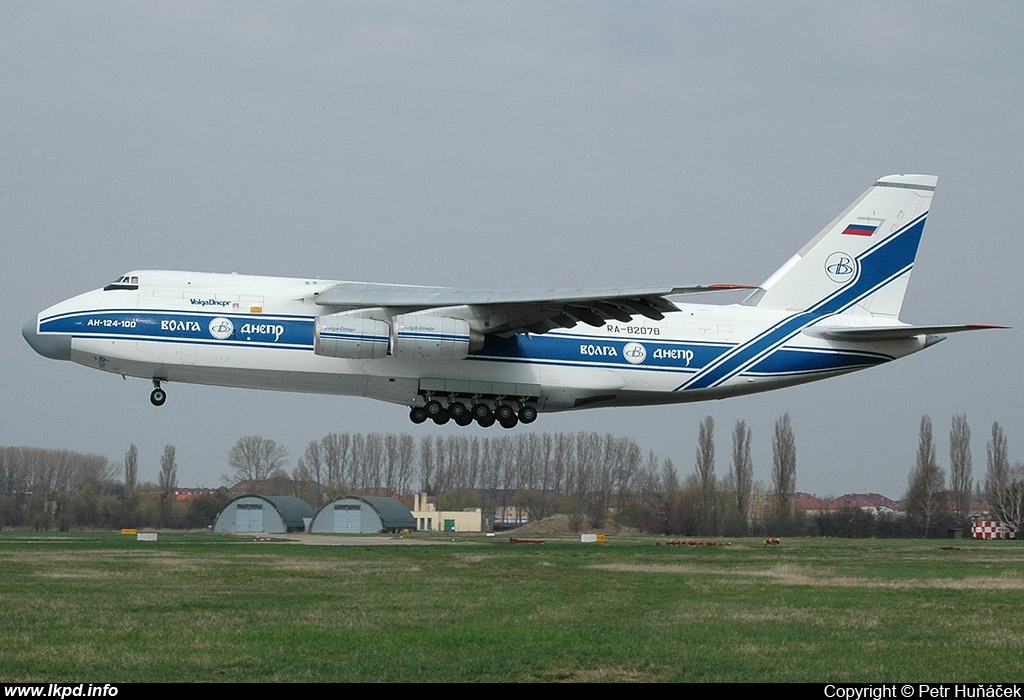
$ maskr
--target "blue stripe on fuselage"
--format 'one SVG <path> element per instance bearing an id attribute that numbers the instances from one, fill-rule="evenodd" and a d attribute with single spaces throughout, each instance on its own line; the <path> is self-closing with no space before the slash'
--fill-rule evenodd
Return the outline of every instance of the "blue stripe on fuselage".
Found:
<path id="1" fill-rule="evenodd" d="M 775 376 L 859 369 L 884 363 L 895 358 L 884 354 L 859 351 L 840 351 L 813 347 L 799 348 L 788 346 L 776 350 L 744 372 L 745 375 Z"/>
<path id="2" fill-rule="evenodd" d="M 218 314 L 141 309 L 100 309 L 61 314 L 41 319 L 39 333 L 58 333 L 80 338 L 105 338 L 142 341 L 167 342 L 193 342 L 203 344 L 228 344 L 244 346 L 287 347 L 293 349 L 313 349 L 313 318 L 302 316 Z"/>
<path id="3" fill-rule="evenodd" d="M 612 339 L 605 336 L 590 336 L 550 333 L 537 335 L 521 334 L 506 338 L 487 336 L 485 347 L 469 356 L 470 360 L 569 367 L 595 367 L 626 371 L 670 372 L 680 374 L 696 374 L 715 364 L 741 346 L 725 343 L 716 343 L 652 341 L 648 339 Z M 874 365 L 893 359 L 878 353 L 853 351 L 836 352 L 825 348 L 804 347 L 798 348 L 789 347 L 751 359 L 749 372 L 765 376 L 778 376 L 828 371 L 841 371 Z M 629 345 L 642 347 L 643 359 L 631 364 L 625 353 Z M 767 337 L 777 329 L 771 329 L 760 336 Z"/>
<path id="4" fill-rule="evenodd" d="M 506 338 L 486 336 L 484 348 L 470 355 L 471 359 L 588 366 L 595 366 L 662 371 L 695 371 L 729 349 L 730 345 L 725 343 L 653 341 L 648 338 L 610 338 L 606 336 L 588 336 L 551 333 L 542 334 L 519 334 Z"/>

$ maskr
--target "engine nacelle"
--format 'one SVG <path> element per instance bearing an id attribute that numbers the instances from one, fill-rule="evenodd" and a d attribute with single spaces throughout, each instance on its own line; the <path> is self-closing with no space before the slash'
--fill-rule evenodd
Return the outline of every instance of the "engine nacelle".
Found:
<path id="1" fill-rule="evenodd" d="M 389 323 L 349 313 L 337 313 L 317 317 L 315 322 L 314 341 L 314 350 L 317 355 L 349 359 L 372 359 L 386 357 L 389 347 Z"/>
<path id="2" fill-rule="evenodd" d="M 396 316 L 392 319 L 391 354 L 400 357 L 435 360 L 453 360 L 464 359 L 471 349 L 476 350 L 483 345 L 483 336 L 471 330 L 468 322 L 460 319 L 432 315 L 425 313 L 415 313 Z"/>

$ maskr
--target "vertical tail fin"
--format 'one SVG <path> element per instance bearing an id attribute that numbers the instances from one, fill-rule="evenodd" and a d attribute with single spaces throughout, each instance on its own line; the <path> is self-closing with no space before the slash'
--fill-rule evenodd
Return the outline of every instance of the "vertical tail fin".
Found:
<path id="1" fill-rule="evenodd" d="M 938 177 L 927 175 L 891 175 L 880 179 L 762 284 L 760 290 L 746 302 L 760 308 L 885 316 L 898 317 Z"/>

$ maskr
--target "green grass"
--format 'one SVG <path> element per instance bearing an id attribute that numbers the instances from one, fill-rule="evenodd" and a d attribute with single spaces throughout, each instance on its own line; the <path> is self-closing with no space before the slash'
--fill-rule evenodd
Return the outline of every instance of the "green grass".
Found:
<path id="1" fill-rule="evenodd" d="M 691 548 L 656 545 L 657 537 L 611 537 L 603 544 L 548 540 L 544 545 L 510 544 L 507 538 L 412 536 L 438 546 L 313 546 L 210 534 L 161 534 L 155 543 L 108 533 L 0 533 L 0 681 L 129 682 L 178 681 L 497 681 L 690 681 L 879 682 L 890 681 L 1017 682 L 1024 673 L 1024 547 L 1015 542 L 790 540 L 768 550 L 757 540 L 734 541 L 731 546 Z"/>

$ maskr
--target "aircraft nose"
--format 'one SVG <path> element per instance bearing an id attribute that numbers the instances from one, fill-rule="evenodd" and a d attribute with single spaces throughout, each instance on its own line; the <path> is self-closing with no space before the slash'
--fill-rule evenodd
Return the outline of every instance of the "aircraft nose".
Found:
<path id="1" fill-rule="evenodd" d="M 39 354 L 48 358 L 62 360 L 71 360 L 71 335 L 53 334 L 40 335 L 37 331 L 37 319 L 33 318 L 24 324 L 22 331 L 22 335 L 31 347 Z"/>

